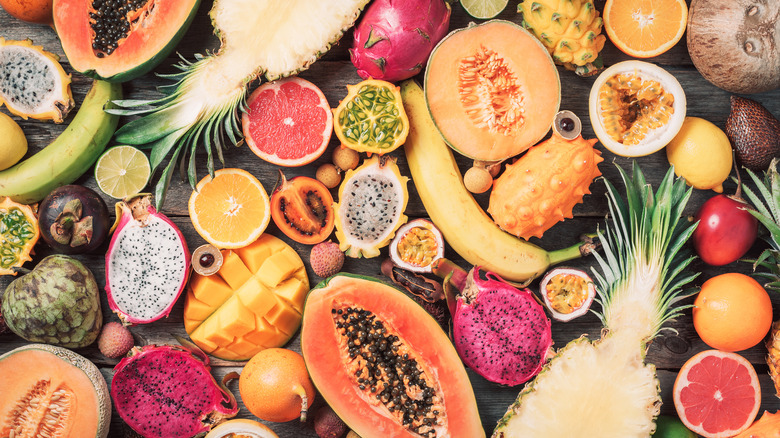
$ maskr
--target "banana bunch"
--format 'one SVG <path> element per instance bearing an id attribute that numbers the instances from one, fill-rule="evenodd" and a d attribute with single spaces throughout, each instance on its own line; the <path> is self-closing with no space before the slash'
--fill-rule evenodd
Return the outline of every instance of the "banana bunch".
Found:
<path id="1" fill-rule="evenodd" d="M 40 152 L 8 169 L 0 171 L 0 197 L 6 196 L 19 203 L 30 204 L 41 200 L 56 187 L 72 183 L 87 171 L 102 153 L 118 125 L 118 116 L 108 114 L 103 111 L 105 105 L 112 100 L 121 99 L 121 85 L 96 80 L 81 105 L 80 109 L 64 132 Z"/>
<path id="2" fill-rule="evenodd" d="M 404 148 L 414 184 L 431 219 L 440 230 L 448 244 L 462 257 L 470 263 L 496 273 L 506 280 L 517 282 L 528 282 L 542 274 L 553 264 L 582 256 L 579 245 L 550 252 L 501 230 L 478 204 L 464 186 L 462 177 L 451 150 L 442 139 L 431 118 L 425 100 L 422 88 L 414 81 L 408 80 L 401 83 L 401 92 L 404 108 L 409 118 L 410 128 Z"/>

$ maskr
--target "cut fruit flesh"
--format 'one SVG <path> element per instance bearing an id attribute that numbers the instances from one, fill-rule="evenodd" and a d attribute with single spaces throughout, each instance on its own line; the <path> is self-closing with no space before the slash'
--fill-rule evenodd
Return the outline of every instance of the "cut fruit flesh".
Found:
<path id="1" fill-rule="evenodd" d="M 682 37 L 686 28 L 688 12 L 685 0 L 634 0 L 630 2 L 623 0 L 608 0 L 605 6 L 603 16 L 605 29 L 611 40 L 620 50 L 631 56 L 639 58 L 647 58 L 660 55 L 673 47 Z"/>
<path id="2" fill-rule="evenodd" d="M 99 188 L 106 194 L 116 199 L 122 199 L 138 193 L 146 186 L 151 173 L 149 160 L 143 152 L 131 146 L 116 146 L 107 150 L 98 160 L 95 166 L 95 178 Z"/>

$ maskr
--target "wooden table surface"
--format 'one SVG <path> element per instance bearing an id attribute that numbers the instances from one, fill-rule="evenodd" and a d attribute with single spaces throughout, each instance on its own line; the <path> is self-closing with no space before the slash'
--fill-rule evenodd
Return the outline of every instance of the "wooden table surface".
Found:
<path id="1" fill-rule="evenodd" d="M 680 81 L 687 95 L 688 115 L 706 118 L 723 129 L 729 112 L 729 94 L 704 80 L 691 63 L 684 39 L 664 55 L 648 60 L 666 68 Z M 708 349 L 695 332 L 689 310 L 682 317 L 669 324 L 677 332 L 665 331 L 650 345 L 646 360 L 656 365 L 663 398 L 662 414 L 675 414 L 671 391 L 678 370 L 685 361 L 696 353 Z M 558 224 L 542 238 L 532 240 L 546 249 L 557 249 L 571 245 L 580 234 L 593 231 L 604 224 L 607 206 L 603 181 L 595 181 L 591 187 L 592 192 L 574 210 L 574 218 Z M 345 85 L 360 81 L 348 57 L 347 49 L 351 44 L 352 34 L 350 30 L 333 49 L 300 76 L 313 82 L 321 88 L 334 108 L 346 94 Z M 72 71 L 61 49 L 56 33 L 50 27 L 20 22 L 0 9 L 0 36 L 9 39 L 32 39 L 35 44 L 60 55 L 65 69 L 72 74 L 74 97 L 79 104 L 91 84 L 90 79 Z M 469 370 L 483 425 L 488 435 L 521 389 L 495 386 Z M 594 78 L 581 78 L 559 67 L 562 90 L 561 108 L 574 111 L 583 119 L 583 135 L 587 138 L 595 137 L 588 121 L 587 100 Z M 170 217 L 182 231 L 191 249 L 205 242 L 194 230 L 187 213 L 187 203 L 192 189 L 188 184 L 175 177 L 172 182 L 163 212 Z M 186 336 L 182 320 L 183 296 L 167 319 L 131 328 L 137 345 L 175 343 L 173 334 Z M 176 50 L 187 58 L 219 47 L 206 13 L 212 3 L 204 1 L 193 24 Z M 227 166 L 244 168 L 257 176 L 270 194 L 276 180 L 277 166 L 261 161 L 246 146 L 230 149 L 225 156 Z M 597 318 L 590 314 L 568 323 L 552 322 L 554 345 L 560 347 L 583 334 L 598 338 L 601 326 Z M 75 109 L 63 125 L 16 118 L 30 142 L 29 156 L 44 147 L 62 131 L 75 113 Z M 766 348 L 760 345 L 740 353 L 756 366 L 762 388 L 762 411 L 780 409 L 765 362 Z M 123 85 L 125 98 L 148 98 L 158 96 L 155 87 L 165 82 L 150 74 Z M 669 167 L 664 150 L 638 160 L 654 187 Z M 727 272 L 751 273 L 749 264 L 740 261 L 717 269 L 696 260 L 690 268 L 703 273 L 696 281 L 697 286 L 714 275 Z M 342 270 L 365 275 L 380 276 L 379 264 L 387 254 L 386 248 L 380 257 L 372 259 L 348 259 Z M 615 156 L 597 144 L 605 159 L 600 167 L 605 177 L 620 187 L 616 164 L 629 169 L 631 159 Z M 316 437 L 311 423 L 293 422 L 269 425 L 281 437 Z M 106 359 L 95 345 L 75 351 L 94 361 L 109 383 L 116 360 Z M 107 244 L 95 253 L 76 257 L 91 268 L 100 286 L 105 284 L 104 255 Z M 308 267 L 309 246 L 294 243 L 281 233 L 272 222 L 267 231 L 291 244 L 306 262 L 310 281 L 313 285 L 320 280 Z M 760 102 L 774 114 L 780 117 L 780 90 L 748 96 Z M 426 217 L 425 210 L 410 181 L 410 199 L 406 213 L 411 218 Z M 240 371 L 242 364 L 212 358 L 213 374 L 219 378 L 232 371 Z M 286 176 L 306 175 L 313 177 L 317 166 L 329 160 L 330 149 L 318 161 L 305 167 L 285 169 Z M 692 215 L 715 192 L 695 190 L 684 214 Z M 608 42 L 601 55 L 608 66 L 630 58 Z M 12 334 L 0 335 L 0 354 L 26 344 L 24 340 Z M 471 20 L 459 4 L 454 4 L 450 29 L 465 27 Z M 512 1 L 499 18 L 519 23 L 519 17 L 515 10 L 518 1 Z M 76 182 L 98 191 L 91 169 Z M 114 413 L 110 436 L 123 437 L 123 424 Z M 587 268 L 596 264 L 592 257 L 567 263 L 573 266 Z M 395 151 L 402 173 L 410 175 L 401 149 Z M 104 321 L 116 321 L 102 293 Z M 36 262 L 52 252 L 42 243 L 36 247 Z M 159 66 L 157 72 L 170 72 L 175 54 Z M 469 265 L 449 249 L 448 256 L 465 268 Z M 299 335 L 285 346 L 300 352 Z M 780 297 L 771 293 L 775 311 L 780 310 Z M 754 255 L 764 249 L 764 243 L 759 241 L 751 250 Z M 239 417 L 254 418 L 242 404 Z M 470 166 L 470 161 L 459 157 L 462 172 Z M 0 287 L 4 288 L 13 277 L 0 277 Z M 735 184 L 728 181 L 724 191 L 734 193 Z M 205 163 L 200 163 L 199 176 L 206 175 Z M 480 203 L 486 207 L 487 196 L 478 196 Z M 237 382 L 229 385 L 238 398 Z M 597 9 L 602 10 L 605 1 L 596 1 Z M 330 147 L 336 146 L 337 142 L 334 134 Z M 105 196 L 108 206 L 116 202 Z M 315 408 L 323 402 L 318 396 Z M 530 286 L 537 289 L 538 281 Z"/>

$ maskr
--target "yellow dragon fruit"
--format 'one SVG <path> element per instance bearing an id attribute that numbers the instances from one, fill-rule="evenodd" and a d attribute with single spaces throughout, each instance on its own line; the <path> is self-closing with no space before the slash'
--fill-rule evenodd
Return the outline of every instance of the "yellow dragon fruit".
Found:
<path id="1" fill-rule="evenodd" d="M 596 177 L 601 175 L 597 164 L 603 161 L 600 152 L 593 147 L 597 139 L 586 140 L 579 136 L 572 140 L 566 140 L 555 133 L 551 138 L 534 146 L 513 164 L 507 165 L 503 174 L 495 180 L 489 202 L 488 211 L 495 222 L 504 230 L 519 237 L 526 239 L 532 236 L 541 237 L 544 232 L 561 220 L 572 217 L 573 207 L 583 199 L 584 194 L 590 194 L 589 186 Z"/>
<path id="2" fill-rule="evenodd" d="M 603 63 L 599 56 L 607 38 L 601 34 L 602 26 L 602 19 L 595 7 L 592 0 L 525 0 L 518 5 L 518 13 L 522 13 L 522 25 L 540 39 L 550 53 L 554 61 L 570 70 L 574 70 L 579 76 L 591 76 L 603 68 Z"/>

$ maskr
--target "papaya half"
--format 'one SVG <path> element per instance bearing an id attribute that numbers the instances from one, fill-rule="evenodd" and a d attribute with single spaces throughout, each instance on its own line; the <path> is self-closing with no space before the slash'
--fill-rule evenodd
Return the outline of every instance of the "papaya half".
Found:
<path id="1" fill-rule="evenodd" d="M 136 78 L 150 71 L 168 56 L 184 35 L 196 13 L 200 0 L 129 0 L 96 2 L 92 0 L 53 0 L 53 22 L 67 58 L 74 70 L 91 77 L 112 82 L 125 82 Z"/>
<path id="2" fill-rule="evenodd" d="M 301 348 L 311 379 L 327 402 L 344 422 L 361 437 L 439 436 L 476 438 L 486 436 L 480 421 L 474 393 L 464 367 L 453 345 L 438 324 L 426 311 L 401 291 L 374 278 L 341 273 L 324 280 L 309 292 L 304 309 Z"/>

